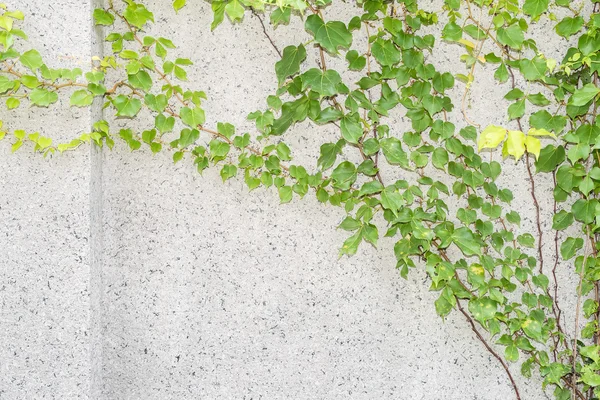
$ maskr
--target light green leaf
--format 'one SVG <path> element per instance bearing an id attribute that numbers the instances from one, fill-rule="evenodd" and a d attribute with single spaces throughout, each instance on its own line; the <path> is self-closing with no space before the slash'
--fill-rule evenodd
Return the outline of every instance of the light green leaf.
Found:
<path id="1" fill-rule="evenodd" d="M 96 25 L 104 25 L 108 26 L 113 24 L 114 20 L 115 19 L 113 15 L 103 9 L 95 9 L 93 13 L 93 15 Z"/>
<path id="2" fill-rule="evenodd" d="M 123 95 L 119 95 L 112 100 L 112 102 L 117 111 L 117 116 L 123 117 L 134 118 L 141 109 L 142 103 L 139 99 L 130 97 Z"/>
<path id="3" fill-rule="evenodd" d="M 178 11 L 183 8 L 186 4 L 186 0 L 174 0 L 173 5 L 173 9 L 174 7 L 175 11 Z"/>
<path id="4" fill-rule="evenodd" d="M 585 84 L 581 89 L 576 90 L 569 100 L 569 104 L 577 107 L 584 106 L 591 101 L 596 96 L 600 93 L 600 88 L 592 83 Z"/>
<path id="5" fill-rule="evenodd" d="M 526 148 L 525 143 L 526 138 L 523 132 L 519 131 L 508 131 L 508 137 L 503 147 L 503 156 L 512 155 L 515 159 L 517 162 L 525 152 Z"/>
<path id="6" fill-rule="evenodd" d="M 180 111 L 181 120 L 187 125 L 194 128 L 198 127 L 200 125 L 204 124 L 205 120 L 205 114 L 204 110 L 198 107 L 191 109 L 188 107 L 183 107 Z"/>
<path id="7" fill-rule="evenodd" d="M 523 7 L 523 12 L 526 14 L 531 16 L 535 18 L 539 16 L 548 10 L 549 0 L 525 0 Z"/>
<path id="8" fill-rule="evenodd" d="M 242 19 L 244 15 L 245 9 L 239 0 L 230 0 L 225 7 L 225 11 L 226 13 L 233 22 L 238 21 Z"/>
<path id="9" fill-rule="evenodd" d="M 522 29 L 518 24 L 514 24 L 506 28 L 499 28 L 497 32 L 497 38 L 500 43 L 508 46 L 514 49 L 519 50 L 524 42 L 524 34 Z"/>
<path id="10" fill-rule="evenodd" d="M 40 54 L 37 50 L 29 50 L 21 55 L 20 58 L 21 63 L 32 71 L 34 72 L 38 69 L 43 65 L 43 61 Z"/>
<path id="11" fill-rule="evenodd" d="M 47 107 L 52 104 L 58 101 L 58 95 L 56 92 L 41 88 L 36 88 L 30 92 L 29 97 L 32 104 L 43 107 Z"/>
<path id="12" fill-rule="evenodd" d="M 91 105 L 93 101 L 93 95 L 87 91 L 85 90 L 78 90 L 73 93 L 70 99 L 70 106 L 85 107 Z"/>
<path id="13" fill-rule="evenodd" d="M 562 19 L 555 27 L 557 34 L 567 39 L 571 36 L 576 33 L 582 28 L 584 21 L 583 17 L 578 16 L 576 17 L 567 17 Z"/>

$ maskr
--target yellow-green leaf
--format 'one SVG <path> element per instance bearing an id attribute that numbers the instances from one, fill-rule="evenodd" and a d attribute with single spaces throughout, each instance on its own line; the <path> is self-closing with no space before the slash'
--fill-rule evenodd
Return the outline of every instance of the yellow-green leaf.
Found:
<path id="1" fill-rule="evenodd" d="M 536 160 L 539 159 L 539 156 L 541 148 L 541 144 L 540 140 L 534 137 L 528 136 L 525 139 L 525 145 L 528 153 L 534 154 L 536 156 Z"/>
<path id="2" fill-rule="evenodd" d="M 484 129 L 479 138 L 478 143 L 478 150 L 480 151 L 484 148 L 495 148 L 505 139 L 506 135 L 506 129 L 499 126 L 491 125 Z"/>
<path id="3" fill-rule="evenodd" d="M 503 156 L 506 157 L 510 155 L 514 156 L 515 160 L 518 161 L 526 151 L 525 142 L 525 136 L 523 132 L 519 131 L 509 131 L 507 140 L 504 144 L 503 151 Z"/>
<path id="4" fill-rule="evenodd" d="M 556 138 L 556 135 L 553 133 L 545 129 L 540 129 L 532 128 L 528 131 L 527 135 L 530 136 L 549 136 L 555 138 Z"/>

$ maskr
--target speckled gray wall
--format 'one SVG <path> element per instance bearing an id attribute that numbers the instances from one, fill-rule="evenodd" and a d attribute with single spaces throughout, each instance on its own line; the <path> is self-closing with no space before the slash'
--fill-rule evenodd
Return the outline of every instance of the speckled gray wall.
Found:
<path id="1" fill-rule="evenodd" d="M 239 179 L 222 184 L 216 170 L 198 176 L 190 162 L 173 165 L 169 156 L 130 152 L 121 145 L 111 152 L 81 151 L 45 160 L 23 152 L 9 157 L 9 145 L 0 142 L 0 318 L 0 399 L 17 399 L 396 399 L 505 400 L 514 396 L 500 365 L 483 349 L 459 314 L 442 321 L 437 318 L 424 272 L 415 270 L 406 281 L 397 276 L 391 241 L 382 241 L 379 249 L 362 247 L 356 257 L 339 259 L 337 249 L 346 236 L 335 229 L 343 217 L 342 210 L 320 204 L 310 197 L 281 207 L 274 192 L 257 190 L 249 194 Z M 272 65 L 277 59 L 257 19 L 248 13 L 243 26 L 226 23 L 211 34 L 209 3 L 195 2 L 177 16 L 170 9 L 170 1 L 156 0 L 147 2 L 159 17 L 153 29 L 180 45 L 176 52 L 195 61 L 189 76 L 194 88 L 207 91 L 209 124 L 226 119 L 242 129 L 252 129 L 246 118 L 276 86 Z M 28 14 L 32 44 L 42 49 L 44 56 L 64 65 L 75 65 L 102 51 L 91 26 L 89 0 L 20 0 L 18 6 Z M 24 110 L 17 118 L 31 130 L 44 129 L 57 137 L 85 130 L 101 115 L 98 107 L 88 113 L 54 107 L 41 115 Z M 504 123 L 501 94 L 492 98 L 488 88 L 494 82 L 486 76 L 473 93 L 472 117 L 481 123 Z M 333 134 L 325 128 L 306 124 L 295 128 L 290 137 L 303 161 L 314 164 L 319 144 Z M 529 189 L 520 166 L 510 173 L 504 184 L 523 194 Z M 518 366 L 514 368 L 524 399 L 540 400 L 539 382 L 527 383 L 519 377 Z M 278 28 L 276 41 L 280 48 L 299 40 L 293 35 L 297 26 Z M 458 68 L 456 49 L 435 54 L 436 62 Z M 524 227 L 532 228 L 532 205 L 527 196 L 517 207 L 525 213 Z M 548 51 L 558 51 L 561 43 L 544 43 Z M 330 11 L 344 16 L 344 6 Z"/>
<path id="2" fill-rule="evenodd" d="M 25 151 L 10 155 L 10 143 L 3 141 L 0 145 L 0 264 L 0 400 L 56 398 L 65 399 L 88 398 L 90 393 L 91 371 L 90 290 L 91 270 L 90 187 L 92 175 L 92 160 L 88 149 L 46 159 Z M 35 1 L 27 0 L 8 0 L 8 5 L 22 10 L 27 16 L 26 28 L 31 46 L 37 47 L 52 66 L 88 68 L 91 52 L 92 29 L 90 24 L 91 8 L 88 1 L 76 0 Z M 28 133 L 39 131 L 59 140 L 65 140 L 77 132 L 89 131 L 93 118 L 88 110 L 68 109 L 68 96 L 58 107 L 33 111 L 23 106 L 18 113 L 2 113 L 1 118 L 6 129 L 25 129 Z"/>

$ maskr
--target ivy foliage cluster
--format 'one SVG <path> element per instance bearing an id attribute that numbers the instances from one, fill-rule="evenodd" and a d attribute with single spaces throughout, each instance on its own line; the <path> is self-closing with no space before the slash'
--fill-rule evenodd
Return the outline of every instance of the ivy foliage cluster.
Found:
<path id="1" fill-rule="evenodd" d="M 544 389 L 559 399 L 600 399 L 600 265 L 598 235 L 600 228 L 600 120 L 597 115 L 600 98 L 600 1 L 586 0 L 578 6 L 566 0 L 444 0 L 442 10 L 428 11 L 429 2 L 413 0 L 361 0 L 354 5 L 354 16 L 346 21 L 325 18 L 330 0 L 229 0 L 212 2 L 213 30 L 227 18 L 238 23 L 249 10 L 268 19 L 275 27 L 300 17 L 311 40 L 286 46 L 274 66 L 276 90 L 266 100 L 267 108 L 249 113 L 257 132 L 244 134 L 225 121 L 213 128 L 205 126 L 204 92 L 188 89 L 187 72 L 193 61 L 170 56 L 175 45 L 170 39 L 146 34 L 156 17 L 142 2 L 123 0 L 94 11 L 95 23 L 106 27 L 106 40 L 112 54 L 94 59 L 91 71 L 49 68 L 37 50 L 17 51 L 14 42 L 28 39 L 21 29 L 24 14 L 0 5 L 0 92 L 8 110 L 24 107 L 51 107 L 64 92 L 73 107 L 90 107 L 96 98 L 103 103 L 104 113 L 132 123 L 131 128 L 115 129 L 108 120 L 96 121 L 92 131 L 56 145 L 50 137 L 17 129 L 0 133 L 11 141 L 13 153 L 26 143 L 45 156 L 74 149 L 86 143 L 111 148 L 121 140 L 133 151 L 146 148 L 153 153 L 171 151 L 174 162 L 191 160 L 199 172 L 218 166 L 222 179 L 242 178 L 250 190 L 260 187 L 275 188 L 283 204 L 311 192 L 322 202 L 343 208 L 348 215 L 339 226 L 349 234 L 339 253 L 352 256 L 363 242 L 376 246 L 382 236 L 394 239 L 398 271 L 405 277 L 415 267 L 425 267 L 431 289 L 439 294 L 434 308 L 442 318 L 455 310 L 463 316 L 478 339 L 503 367 L 518 399 L 522 398 L 512 373 L 518 360 L 523 376 L 541 375 Z M 494 78 L 510 103 L 505 125 L 480 127 L 470 122 L 466 103 L 481 66 L 493 67 Z M 293 126 L 306 120 L 335 127 L 338 140 L 321 145 L 317 166 L 295 165 L 285 135 Z M 513 192 L 496 184 L 504 162 L 516 162 L 529 175 L 537 229 L 536 235 L 521 231 L 521 215 L 511 207 Z M 561 259 L 569 262 L 577 279 L 575 321 L 566 320 L 559 305 L 557 271 Z M 550 21 L 548 36 L 563 37 L 566 51 L 560 61 L 544 56 L 529 34 L 532 25 Z M 441 70 L 426 60 L 441 40 L 460 47 L 465 70 L 459 73 Z M 552 232 L 544 232 L 535 184 L 541 174 L 550 174 L 555 183 Z M 140 131 L 133 128 L 143 109 L 153 116 L 148 130 Z M 388 116 L 398 111 L 410 121 L 410 129 L 398 129 Z M 543 239 L 553 245 L 556 254 L 551 263 L 544 263 Z M 357 35 L 369 37 L 366 53 L 354 47 Z M 319 67 L 306 68 L 308 53 L 318 52 Z M 328 68 L 332 58 L 344 60 L 346 72 Z M 460 104 L 447 95 L 454 87 L 464 92 Z M 357 81 L 343 81 L 347 70 L 361 75 Z M 183 12 L 186 0 L 174 0 L 173 9 Z M 361 162 L 348 161 L 350 155 L 360 156 Z M 405 177 L 396 181 L 383 178 L 389 175 Z M 519 80 L 526 82 L 527 91 L 516 85 Z"/>

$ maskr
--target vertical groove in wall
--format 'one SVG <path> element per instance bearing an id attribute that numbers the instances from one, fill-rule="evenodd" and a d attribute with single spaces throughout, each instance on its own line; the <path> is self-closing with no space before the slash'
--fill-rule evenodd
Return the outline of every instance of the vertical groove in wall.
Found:
<path id="1" fill-rule="evenodd" d="M 103 259 L 103 228 L 102 207 L 103 203 L 102 156 L 102 150 L 96 146 L 90 145 L 90 166 L 91 170 L 90 189 L 90 278 L 89 282 L 90 300 L 90 399 L 97 399 L 101 398 L 103 383 L 102 375 L 103 363 L 102 334 L 103 298 L 103 275 L 102 271 Z M 92 13 L 95 8 L 103 6 L 103 0 L 90 0 L 91 54 L 103 57 L 103 29 L 95 26 Z M 97 121 L 103 119 L 102 100 L 97 98 L 94 102 L 91 109 L 91 118 L 92 124 Z"/>

